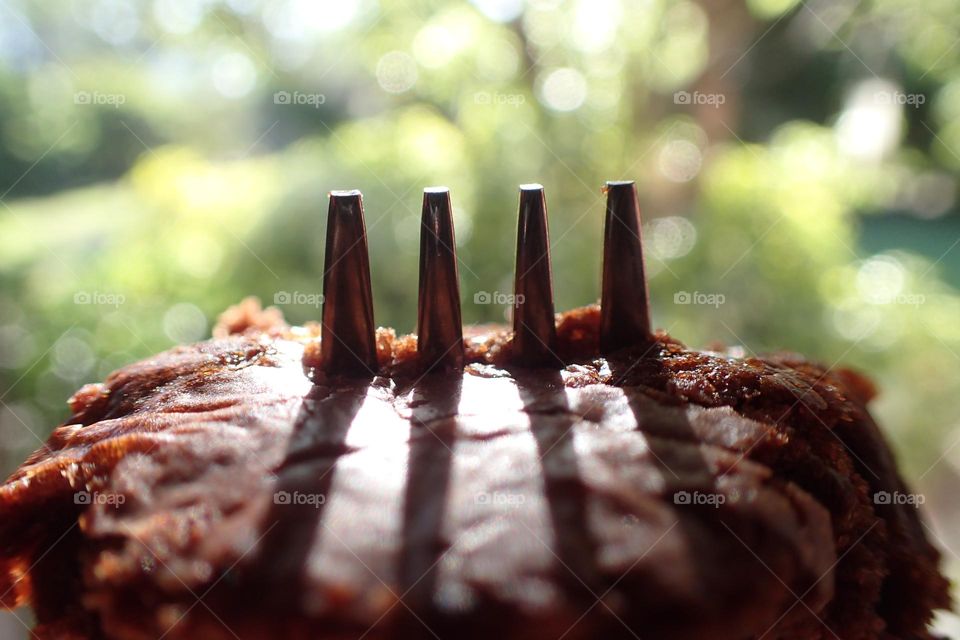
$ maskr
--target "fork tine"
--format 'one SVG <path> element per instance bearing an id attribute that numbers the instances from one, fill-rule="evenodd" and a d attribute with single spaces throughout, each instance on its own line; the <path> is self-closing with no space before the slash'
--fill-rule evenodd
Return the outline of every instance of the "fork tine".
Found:
<path id="1" fill-rule="evenodd" d="M 600 348 L 602 353 L 608 353 L 650 339 L 649 305 L 642 250 L 640 216 L 636 187 L 633 181 L 606 182 L 607 201 L 605 214 L 601 309 Z"/>
<path id="2" fill-rule="evenodd" d="M 558 365 L 560 361 L 556 354 L 557 346 L 557 335 L 555 322 L 547 213 L 544 189 L 540 184 L 520 185 L 519 212 L 514 290 L 513 321 L 515 356 L 518 361 L 526 365 Z"/>
<path id="3" fill-rule="evenodd" d="M 361 375 L 374 375 L 378 368 L 367 240 L 363 212 L 361 191 L 330 191 L 324 265 L 320 368 L 330 374 Z"/>
<path id="4" fill-rule="evenodd" d="M 462 334 L 462 322 L 455 240 L 449 189 L 445 187 L 431 187 L 424 190 L 420 247 L 419 289 L 417 331 L 418 335 L 418 354 L 424 370 L 438 368 L 462 368 L 465 356 Z"/>

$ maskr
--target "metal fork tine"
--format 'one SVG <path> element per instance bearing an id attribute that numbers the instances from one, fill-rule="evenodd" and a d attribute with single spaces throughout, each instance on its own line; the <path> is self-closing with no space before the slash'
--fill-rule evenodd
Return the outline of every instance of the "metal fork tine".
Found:
<path id="1" fill-rule="evenodd" d="M 538 184 L 520 185 L 519 212 L 514 289 L 513 320 L 515 359 L 525 365 L 557 365 L 560 361 L 556 354 L 557 336 L 554 314 L 548 223 L 544 188 Z"/>
<path id="2" fill-rule="evenodd" d="M 604 231 L 604 246 L 602 282 L 600 344 L 601 353 L 609 353 L 648 340 L 650 335 L 649 305 L 642 250 L 640 216 L 636 187 L 633 181 L 606 182 L 607 200 Z"/>
<path id="3" fill-rule="evenodd" d="M 323 300 L 321 339 L 321 369 L 331 374 L 358 375 L 374 375 L 378 369 L 367 239 L 360 191 L 330 191 L 323 282 Z"/>
<path id="4" fill-rule="evenodd" d="M 465 356 L 464 352 L 458 270 L 452 212 L 449 190 L 445 187 L 431 187 L 424 190 L 420 247 L 419 289 L 417 331 L 418 335 L 418 353 L 423 369 L 430 370 L 436 368 L 462 368 Z"/>

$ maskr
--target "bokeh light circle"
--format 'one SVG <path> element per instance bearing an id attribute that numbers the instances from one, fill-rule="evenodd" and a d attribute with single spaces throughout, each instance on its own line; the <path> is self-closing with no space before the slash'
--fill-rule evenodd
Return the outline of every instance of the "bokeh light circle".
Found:
<path id="1" fill-rule="evenodd" d="M 397 94 L 403 93 L 411 89 L 416 83 L 418 76 L 416 63 L 412 56 L 402 51 L 392 51 L 381 57 L 377 64 L 376 75 L 379 86 L 387 92 Z"/>
<path id="2" fill-rule="evenodd" d="M 587 84 L 583 75 L 575 69 L 569 68 L 559 68 L 548 73 L 540 85 L 539 92 L 539 99 L 543 105 L 553 110 L 564 112 L 576 110 L 582 105 L 587 96 Z"/>

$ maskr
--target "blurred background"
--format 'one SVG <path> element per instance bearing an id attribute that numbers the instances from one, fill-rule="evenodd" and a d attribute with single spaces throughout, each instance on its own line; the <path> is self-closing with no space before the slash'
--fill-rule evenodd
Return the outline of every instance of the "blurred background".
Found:
<path id="1" fill-rule="evenodd" d="M 503 321 L 512 284 L 518 183 L 540 182 L 547 188 L 558 310 L 598 299 L 604 179 L 637 179 L 644 219 L 644 239 L 655 324 L 692 346 L 743 345 L 746 354 L 776 349 L 798 350 L 826 364 L 868 371 L 882 391 L 872 407 L 893 441 L 906 474 L 924 498 L 929 534 L 937 540 L 952 576 L 960 575 L 960 402 L 960 206 L 960 3 L 952 0 L 703 0 L 474 0 L 468 3 L 427 0 L 0 0 L 0 471 L 7 475 L 67 414 L 65 399 L 80 385 L 172 345 L 206 338 L 220 311 L 250 294 L 281 308 L 290 322 L 318 320 L 327 191 L 355 187 L 364 192 L 377 323 L 414 330 L 421 188 L 442 183 L 453 191 L 465 321 Z M 3 617 L 0 633 L 13 638 L 26 634 L 19 620 Z M 940 628 L 960 635 L 955 618 L 943 617 Z"/>

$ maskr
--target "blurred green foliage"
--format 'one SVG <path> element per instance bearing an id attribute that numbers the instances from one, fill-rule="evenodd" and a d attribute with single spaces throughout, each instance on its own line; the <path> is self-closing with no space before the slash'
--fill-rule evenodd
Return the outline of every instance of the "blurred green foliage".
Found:
<path id="1" fill-rule="evenodd" d="M 451 186 L 456 215 L 465 321 L 504 320 L 503 306 L 474 304 L 477 292 L 511 292 L 518 183 L 537 181 L 547 187 L 558 309 L 590 303 L 598 298 L 604 179 L 636 178 L 644 208 L 646 249 L 656 324 L 691 345 L 743 344 L 747 353 L 784 348 L 833 364 L 868 370 L 883 391 L 874 405 L 912 477 L 926 487 L 951 486 L 960 470 L 960 367 L 960 221 L 955 204 L 960 158 L 960 13 L 957 2 L 741 0 L 715 2 L 590 0 L 478 0 L 472 4 L 426 0 L 156 0 L 150 3 L 50 0 L 40 4 L 7 0 L 0 7 L 0 390 L 0 448 L 8 471 L 66 415 L 64 400 L 77 386 L 170 345 L 204 338 L 219 311 L 250 293 L 270 304 L 281 293 L 319 294 L 327 190 L 358 187 L 364 192 L 378 323 L 414 330 L 420 189 L 433 183 Z M 307 303 L 281 305 L 292 323 L 319 318 L 319 309 Z M 683 304 L 683 292 L 705 294 L 722 304 Z"/>

